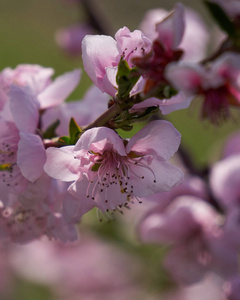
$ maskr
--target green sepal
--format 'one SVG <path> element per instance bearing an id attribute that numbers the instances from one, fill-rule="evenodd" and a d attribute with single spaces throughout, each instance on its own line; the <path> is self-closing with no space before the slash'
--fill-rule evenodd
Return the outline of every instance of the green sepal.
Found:
<path id="1" fill-rule="evenodd" d="M 59 137 L 58 142 L 62 144 L 64 145 L 62 146 L 67 145 L 71 145 L 71 141 L 69 137 L 67 136 L 61 136 L 63 137 Z"/>
<path id="2" fill-rule="evenodd" d="M 116 77 L 116 81 L 118 85 L 118 96 L 120 99 L 124 99 L 127 98 L 130 92 L 134 86 L 137 82 L 140 77 L 139 73 L 138 73 L 136 68 L 133 68 L 131 69 L 126 61 L 122 58 L 121 58 L 119 63 L 118 66 L 118 71 Z"/>
<path id="3" fill-rule="evenodd" d="M 134 128 L 133 127 L 132 125 L 126 125 L 128 124 L 120 126 L 120 130 L 121 129 L 125 131 L 130 131 Z"/>
<path id="4" fill-rule="evenodd" d="M 44 139 L 50 139 L 57 136 L 56 132 L 55 132 L 57 128 L 60 124 L 60 122 L 61 121 L 57 120 L 54 122 L 44 131 L 43 136 Z"/>
<path id="5" fill-rule="evenodd" d="M 72 144 L 76 144 L 76 143 L 79 138 L 81 133 L 82 133 L 82 131 L 80 127 L 77 123 L 75 119 L 73 118 L 71 118 L 69 125 L 69 131 L 70 143 Z"/>
<path id="6" fill-rule="evenodd" d="M 234 38 L 236 34 L 236 29 L 232 21 L 231 20 L 222 8 L 218 5 L 217 4 L 210 1 L 205 0 L 204 2 L 212 16 L 215 20 L 221 29 L 227 33 L 231 38 Z"/>

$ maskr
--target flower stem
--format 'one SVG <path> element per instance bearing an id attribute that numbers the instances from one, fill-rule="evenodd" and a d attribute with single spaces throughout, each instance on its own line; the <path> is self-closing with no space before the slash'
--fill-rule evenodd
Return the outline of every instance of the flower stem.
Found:
<path id="1" fill-rule="evenodd" d="M 94 127 L 106 126 L 110 120 L 116 117 L 122 110 L 118 103 L 115 102 L 112 106 L 101 115 L 95 120 L 93 122 L 82 128 L 83 131 L 85 131 Z"/>

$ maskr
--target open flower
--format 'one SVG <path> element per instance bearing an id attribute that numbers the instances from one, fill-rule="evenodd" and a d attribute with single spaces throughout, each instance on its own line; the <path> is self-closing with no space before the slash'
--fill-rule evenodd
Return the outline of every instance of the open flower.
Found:
<path id="1" fill-rule="evenodd" d="M 75 215 L 78 209 L 79 216 L 94 206 L 99 208 L 103 211 L 113 210 L 123 205 L 127 206 L 130 200 L 169 190 L 181 181 L 183 175 L 180 169 L 167 162 L 173 154 L 177 151 L 180 141 L 180 135 L 170 122 L 157 120 L 147 125 L 142 129 L 128 141 L 120 138 L 113 130 L 104 127 L 94 128 L 87 131 L 80 137 L 75 147 L 51 148 L 47 149 L 47 161 L 44 168 L 47 173 L 54 178 L 64 181 L 73 181 L 68 190 L 76 199 Z"/>
<path id="2" fill-rule="evenodd" d="M 199 64 L 181 63 L 173 63 L 169 64 L 166 70 L 165 75 L 175 88 L 189 96 L 192 95 L 202 95 L 204 99 L 201 113 L 203 118 L 207 118 L 213 123 L 218 124 L 222 119 L 226 119 L 230 116 L 229 107 L 231 105 L 238 107 L 240 106 L 240 87 L 239 83 L 240 73 L 240 58 L 239 54 L 229 52 L 222 55 L 213 62 L 211 66 L 203 66 Z"/>
<path id="3" fill-rule="evenodd" d="M 152 43 L 148 38 L 144 36 L 142 32 L 138 30 L 131 32 L 127 27 L 123 27 L 116 32 L 114 40 L 111 36 L 99 35 L 86 35 L 82 43 L 83 62 L 85 70 L 94 83 L 102 92 L 106 92 L 112 96 L 115 96 L 117 89 L 116 77 L 117 71 L 117 67 L 122 56 L 128 63 L 130 67 L 132 67 L 131 58 L 140 56 L 146 52 L 150 51 Z"/>

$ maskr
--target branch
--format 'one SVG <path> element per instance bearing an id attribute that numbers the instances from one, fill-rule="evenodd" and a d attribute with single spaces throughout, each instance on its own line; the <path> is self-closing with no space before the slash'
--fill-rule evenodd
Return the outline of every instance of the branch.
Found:
<path id="1" fill-rule="evenodd" d="M 101 115 L 98 118 L 88 125 L 82 128 L 83 131 L 85 131 L 94 127 L 106 126 L 109 121 L 117 116 L 122 110 L 120 106 L 115 102 L 112 106 Z"/>

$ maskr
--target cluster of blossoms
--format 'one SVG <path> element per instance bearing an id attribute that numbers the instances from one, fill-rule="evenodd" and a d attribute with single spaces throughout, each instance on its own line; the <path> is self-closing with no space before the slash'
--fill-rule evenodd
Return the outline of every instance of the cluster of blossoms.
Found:
<path id="1" fill-rule="evenodd" d="M 105 218 L 111 218 L 113 212 L 124 212 L 135 207 L 134 203 L 145 203 L 143 214 L 137 225 L 138 235 L 141 242 L 167 245 L 169 250 L 164 259 L 164 266 L 174 281 L 180 284 L 196 284 L 208 276 L 218 276 L 211 279 L 224 287 L 217 299 L 238 300 L 240 282 L 238 255 L 240 243 L 239 224 L 240 208 L 239 204 L 240 190 L 240 137 L 237 133 L 227 144 L 221 159 L 200 176 L 189 169 L 186 160 L 180 158 L 180 163 L 168 162 L 180 148 L 181 135 L 173 125 L 162 116 L 177 110 L 188 108 L 194 98 L 202 102 L 201 118 L 207 119 L 217 126 L 231 116 L 230 106 L 240 107 L 240 86 L 239 1 L 230 1 L 226 8 L 225 1 L 206 1 L 208 8 L 215 16 L 219 14 L 225 18 L 217 21 L 225 31 L 226 37 L 219 49 L 212 56 L 206 57 L 208 37 L 207 30 L 201 18 L 193 11 L 178 3 L 171 13 L 161 10 L 150 11 L 140 25 L 140 30 L 131 31 L 126 27 L 119 29 L 113 37 L 106 35 L 87 35 L 83 38 L 81 50 L 84 68 L 93 83 L 81 101 L 66 101 L 80 81 L 81 71 L 76 70 L 52 79 L 54 70 L 36 65 L 19 65 L 14 69 L 6 68 L 0 74 L 0 241 L 24 244 L 44 236 L 64 243 L 78 240 L 77 226 L 84 215 L 95 207 Z M 68 253 L 68 249 L 46 243 L 47 257 L 43 264 L 48 264 L 48 260 L 55 260 L 52 277 L 53 285 L 61 285 L 64 280 L 61 276 L 55 276 L 58 272 L 73 274 L 74 270 L 65 266 L 62 260 L 52 256 L 78 255 L 81 251 L 88 252 L 94 247 L 100 251 L 97 261 L 106 260 L 105 251 L 112 257 L 112 252 L 97 241 L 87 242 Z M 95 287 L 94 283 L 87 291 L 77 282 L 68 289 L 75 295 L 61 295 L 63 299 L 78 299 L 78 292 L 89 294 Z M 131 131 L 135 122 L 145 121 L 140 130 L 128 139 L 121 137 L 119 130 Z M 138 297 L 138 291 L 129 287 L 123 270 L 122 280 L 116 280 L 116 287 L 126 288 L 133 297 Z M 33 254 L 42 247 L 35 241 L 23 250 Z M 121 261 L 113 260 L 113 266 L 106 274 L 107 282 L 109 276 L 121 267 Z M 189 299 L 194 294 L 183 289 L 174 299 Z M 21 269 L 21 252 L 13 255 L 17 269 Z M 87 266 L 81 270 L 91 278 L 93 265 Z M 42 268 L 40 282 L 48 273 Z M 114 297 L 116 291 L 112 288 L 110 297 Z M 26 276 L 32 276 L 31 267 Z M 126 265 L 129 259 L 123 256 Z M 84 257 L 81 262 L 85 267 Z"/>

